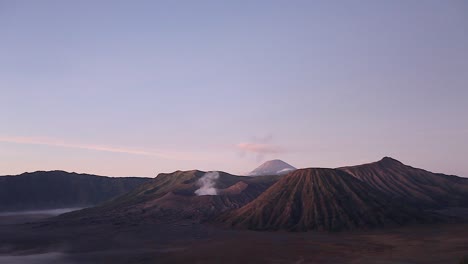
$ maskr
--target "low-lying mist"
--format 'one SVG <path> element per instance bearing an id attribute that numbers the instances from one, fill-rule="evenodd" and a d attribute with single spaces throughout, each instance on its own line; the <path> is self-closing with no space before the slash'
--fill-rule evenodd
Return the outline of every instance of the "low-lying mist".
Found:
<path id="1" fill-rule="evenodd" d="M 59 215 L 65 213 L 82 209 L 83 208 L 62 208 L 60 209 L 38 210 L 21 211 L 11 212 L 0 212 L 0 225 L 9 224 L 19 224 L 38 221 Z"/>
<path id="2" fill-rule="evenodd" d="M 35 215 L 39 214 L 44 215 L 49 215 L 53 216 L 62 214 L 82 209 L 84 208 L 60 208 L 58 209 L 54 209 L 38 210 L 18 211 L 0 212 L 0 217 L 3 216 L 7 216 L 26 215 Z"/>
<path id="3" fill-rule="evenodd" d="M 65 260 L 64 258 L 64 254 L 55 252 L 51 252 L 53 253 L 36 254 L 32 255 L 26 255 L 4 256 L 0 256 L 0 263 L 11 264 L 47 264 L 54 263 L 67 264 L 71 264 L 71 262 Z"/>

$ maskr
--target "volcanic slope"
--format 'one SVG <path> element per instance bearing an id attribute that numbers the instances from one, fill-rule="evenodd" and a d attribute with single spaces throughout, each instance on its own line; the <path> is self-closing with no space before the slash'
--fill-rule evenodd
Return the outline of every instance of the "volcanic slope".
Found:
<path id="1" fill-rule="evenodd" d="M 285 176 L 254 200 L 241 208 L 220 216 L 218 220 L 232 226 L 258 230 L 274 230 L 283 229 L 293 231 L 318 230 L 327 230 L 331 231 L 392 226 L 397 226 L 408 223 L 425 222 L 431 222 L 436 219 L 416 211 L 401 207 L 396 207 L 389 203 L 385 195 L 375 190 L 367 184 L 340 170 L 315 168 L 297 170 Z"/>
<path id="2" fill-rule="evenodd" d="M 164 222 L 182 220 L 190 220 L 201 222 L 209 219 L 225 211 L 241 207 L 254 199 L 279 179 L 279 176 L 266 176 L 256 177 L 236 176 L 219 171 L 219 176 L 215 181 L 215 185 L 218 195 L 208 195 L 196 196 L 195 191 L 200 187 L 199 179 L 205 175 L 204 171 L 193 170 L 191 171 L 177 171 L 173 173 L 160 174 L 153 180 L 126 194 L 100 206 L 63 215 L 60 219 L 77 219 L 88 220 L 92 222 L 101 222 L 109 220 L 116 221 L 130 221 L 137 222 L 141 221 Z"/>
<path id="3" fill-rule="evenodd" d="M 393 199 L 402 203 L 408 203 L 414 206 L 422 208 L 466 207 L 468 207 L 468 179 L 466 178 L 435 173 L 411 167 L 389 157 L 386 157 L 377 162 L 362 165 L 338 168 L 367 183 L 376 189 L 386 194 Z"/>

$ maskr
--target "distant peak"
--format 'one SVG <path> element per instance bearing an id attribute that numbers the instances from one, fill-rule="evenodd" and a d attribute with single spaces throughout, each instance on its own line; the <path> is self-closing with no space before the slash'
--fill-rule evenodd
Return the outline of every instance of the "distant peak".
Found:
<path id="1" fill-rule="evenodd" d="M 279 159 L 275 159 L 267 161 L 264 163 L 273 162 L 280 162 L 285 163 L 285 162 Z"/>
<path id="2" fill-rule="evenodd" d="M 388 164 L 402 164 L 401 162 L 393 158 L 387 156 L 383 158 L 379 161 L 379 163 Z"/>
<path id="3" fill-rule="evenodd" d="M 287 165 L 292 167 L 292 166 L 285 162 L 279 159 L 273 159 L 275 160 L 270 160 L 263 163 L 264 164 L 287 164 Z"/>
<path id="4" fill-rule="evenodd" d="M 273 159 L 275 160 L 270 160 L 265 162 L 250 173 L 249 174 L 250 176 L 271 175 L 277 175 L 286 174 L 294 170 L 296 170 L 296 168 L 287 163 L 283 161 L 278 159 Z"/>

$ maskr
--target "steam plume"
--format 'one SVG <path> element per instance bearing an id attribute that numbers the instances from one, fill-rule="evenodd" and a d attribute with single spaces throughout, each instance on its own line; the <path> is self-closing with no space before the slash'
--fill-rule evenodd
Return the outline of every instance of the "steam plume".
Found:
<path id="1" fill-rule="evenodd" d="M 217 195 L 217 190 L 215 187 L 216 181 L 219 177 L 219 173 L 217 172 L 209 172 L 202 176 L 197 182 L 200 187 L 200 188 L 195 191 L 195 194 L 199 196 L 206 195 Z"/>

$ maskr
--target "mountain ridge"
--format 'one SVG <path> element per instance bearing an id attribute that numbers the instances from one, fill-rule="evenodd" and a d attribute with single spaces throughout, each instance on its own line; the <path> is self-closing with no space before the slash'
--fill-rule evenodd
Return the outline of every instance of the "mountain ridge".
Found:
<path id="1" fill-rule="evenodd" d="M 135 188 L 139 185 L 150 180 L 152 178 L 125 177 L 114 177 L 100 176 L 89 174 L 72 173 L 59 170 L 41 171 L 23 173 L 19 175 L 12 175 L 0 176 L 0 211 L 42 210 L 72 207 L 82 207 L 93 206 L 123 194 Z"/>
<path id="2" fill-rule="evenodd" d="M 416 206 L 427 208 L 440 208 L 450 206 L 455 207 L 468 205 L 468 179 L 462 177 L 432 172 L 406 165 L 396 159 L 385 157 L 379 161 L 360 165 L 351 166 L 336 168 L 350 174 L 360 180 L 369 184 L 374 188 L 401 202 L 410 203 Z"/>

